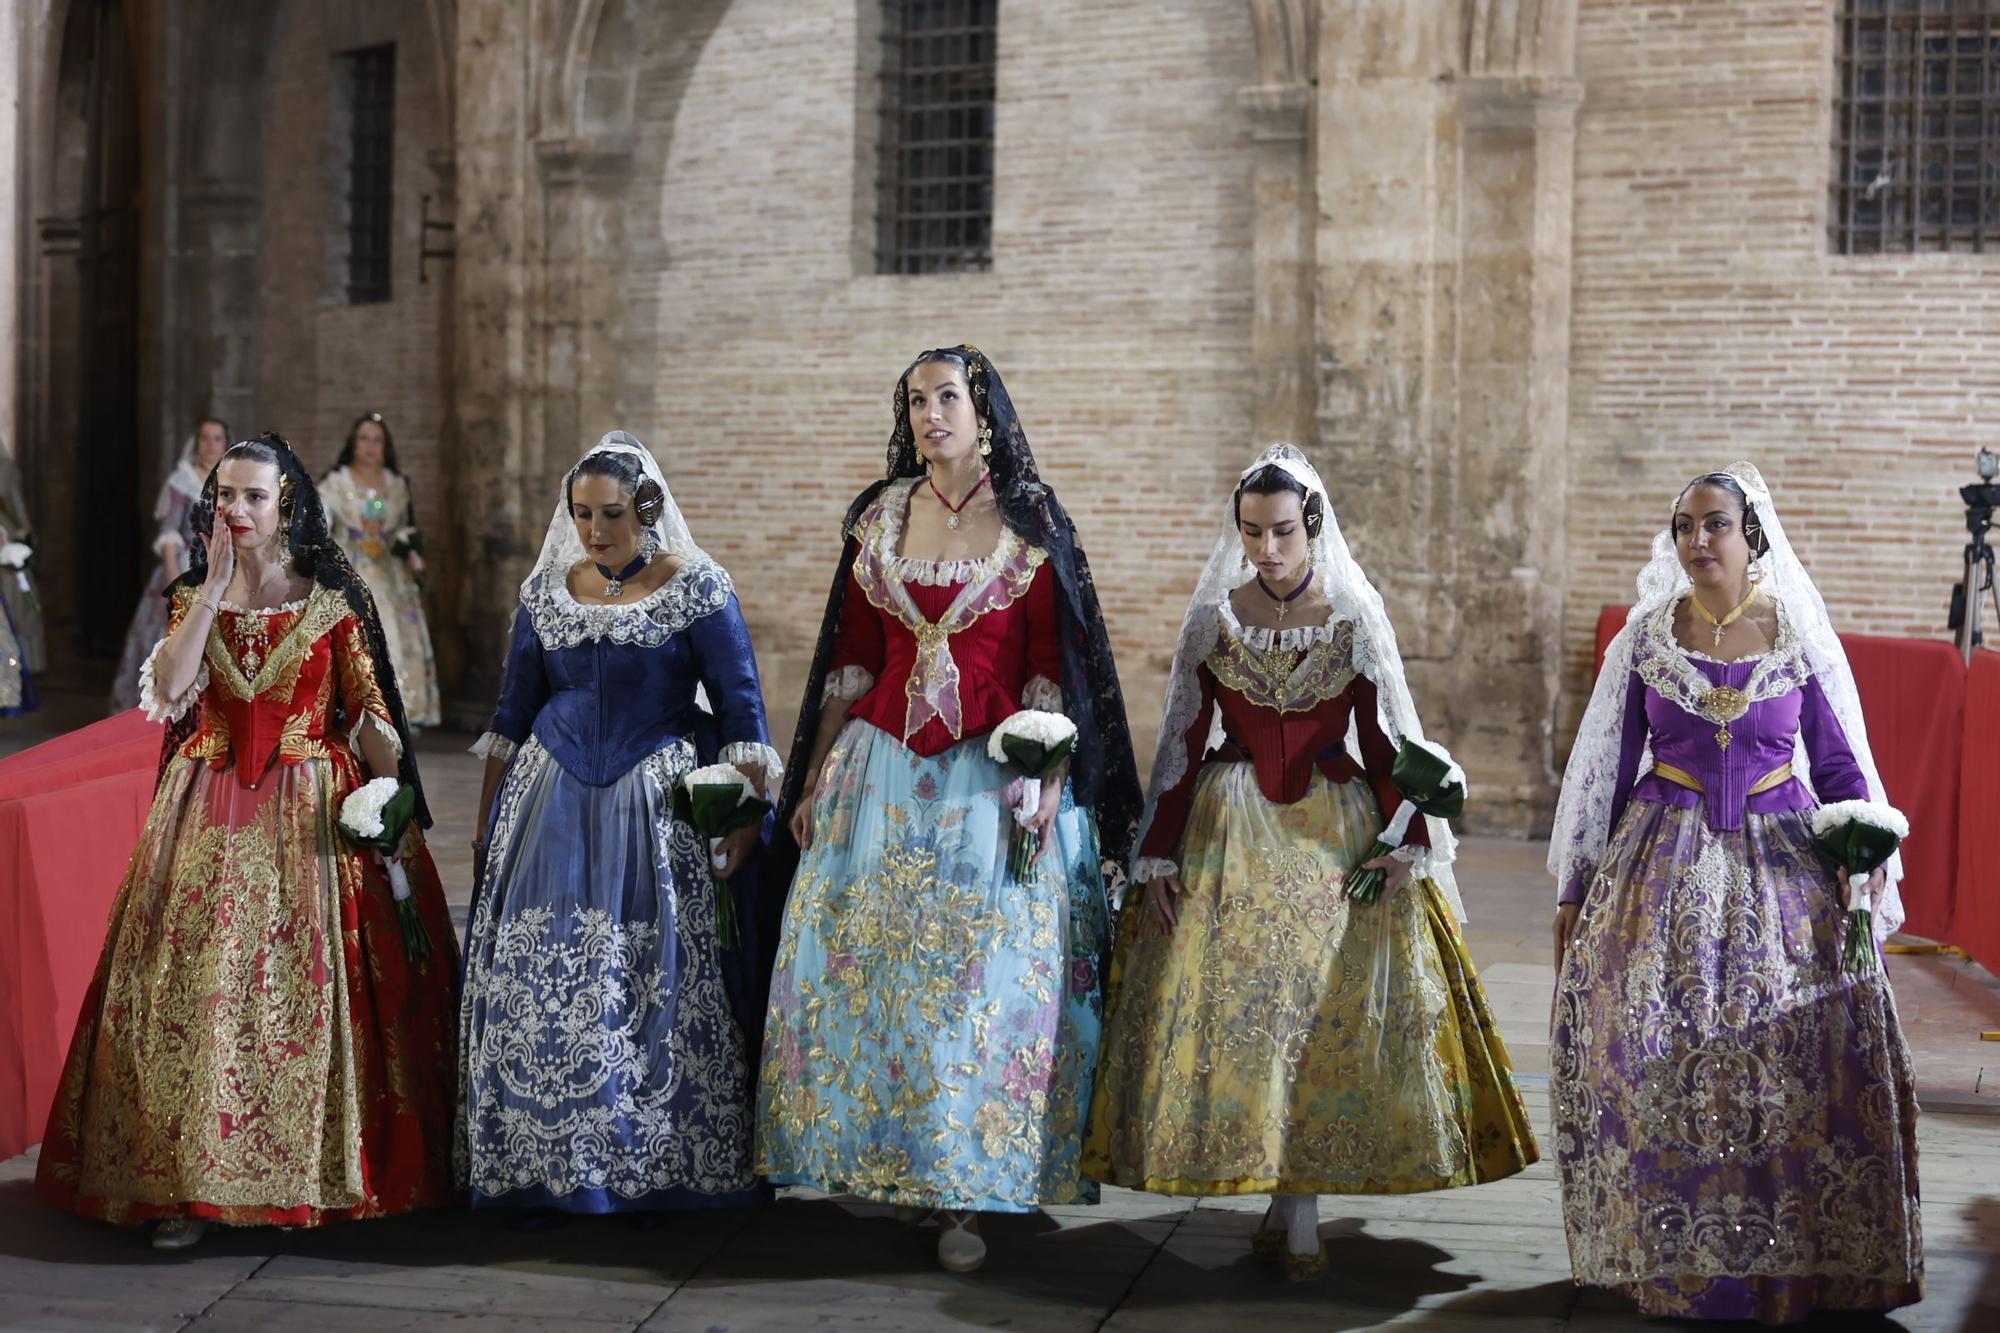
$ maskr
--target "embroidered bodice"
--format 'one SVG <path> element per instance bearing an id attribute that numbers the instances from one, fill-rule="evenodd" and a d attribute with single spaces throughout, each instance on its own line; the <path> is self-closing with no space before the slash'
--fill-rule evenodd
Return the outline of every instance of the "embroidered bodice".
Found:
<path id="1" fill-rule="evenodd" d="M 401 750 L 363 625 L 340 592 L 317 585 L 303 600 L 272 610 L 245 610 L 226 603 L 212 621 L 202 663 L 194 684 L 178 699 L 158 700 L 152 679 L 158 648 L 141 669 L 141 704 L 156 721 L 179 717 L 200 698 L 200 723 L 178 753 L 222 769 L 233 762 L 240 782 L 254 789 L 275 762 L 295 764 L 317 757 L 358 773 L 348 738 L 364 725 L 376 725 Z M 173 591 L 169 633 L 182 622 L 198 591 L 184 586 Z"/>
<path id="2" fill-rule="evenodd" d="M 1397 750 L 1380 726 L 1375 685 L 1354 666 L 1355 626 L 1346 621 L 1279 630 L 1243 627 L 1226 601 L 1220 605 L 1216 644 L 1196 671 L 1203 696 L 1193 722 L 1179 741 L 1191 757 L 1200 757 L 1210 737 L 1212 714 L 1219 709 L 1225 741 L 1204 763 L 1247 762 L 1253 764 L 1261 792 L 1274 803 L 1291 805 L 1307 795 L 1315 770 L 1338 784 L 1365 777 L 1375 794 L 1385 824 L 1403 803 L 1389 776 Z M 1139 857 L 1148 860 L 1175 858 L 1201 763 L 1189 763 L 1180 781 L 1159 796 Z M 1427 846 L 1426 825 L 1414 820 L 1405 845 Z M 1347 751 L 1350 723 L 1358 739 L 1359 756 Z"/>
<path id="3" fill-rule="evenodd" d="M 848 715 L 879 727 L 922 756 L 937 755 L 966 739 L 984 734 L 1024 706 L 1060 709 L 1061 648 L 1058 636 L 1055 580 L 1045 552 L 1006 530 L 991 555 L 975 561 L 933 562 L 903 558 L 899 550 L 912 479 L 887 486 L 858 520 L 854 535 L 859 545 L 843 600 L 826 689 L 854 700 Z"/>
<path id="4" fill-rule="evenodd" d="M 1746 814 L 1809 810 L 1818 802 L 1868 799 L 1867 785 L 1844 732 L 1781 605 L 1778 639 L 1769 652 L 1728 663 L 1684 647 L 1673 636 L 1674 602 L 1669 602 L 1638 626 L 1622 724 L 1620 754 L 1610 813 L 1614 829 L 1631 799 L 1688 807 L 1702 805 L 1707 826 L 1720 832 L 1741 829 Z M 1589 880 L 1582 872 L 1562 888 L 1562 902 L 1581 902 Z M 1790 768 L 1802 747 L 1810 767 L 1810 790 Z M 1652 766 L 1640 773 L 1649 750 Z"/>
<path id="5" fill-rule="evenodd" d="M 688 558 L 662 586 L 638 602 L 616 605 L 582 604 L 571 594 L 561 571 L 541 571 L 528 582 L 511 631 L 500 696 L 488 731 L 512 747 L 533 734 L 565 770 L 587 785 L 606 786 L 676 739 L 690 739 L 703 760 L 762 764 L 773 782 L 783 770 L 769 738 L 754 652 L 728 574 L 704 555 Z M 714 712 L 703 712 L 695 698 L 700 685 Z"/>
<path id="6" fill-rule="evenodd" d="M 412 526 L 410 493 L 407 480 L 399 473 L 385 469 L 381 489 L 361 487 L 347 468 L 341 467 L 328 474 L 320 489 L 334 539 L 353 556 L 375 562 L 390 558 L 396 533 Z"/>

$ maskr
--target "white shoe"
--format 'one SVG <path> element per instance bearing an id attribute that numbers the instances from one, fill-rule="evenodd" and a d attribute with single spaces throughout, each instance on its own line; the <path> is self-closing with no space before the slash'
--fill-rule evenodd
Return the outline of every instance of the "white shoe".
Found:
<path id="1" fill-rule="evenodd" d="M 157 1250 L 169 1251 L 182 1250 L 192 1247 L 200 1241 L 210 1225 L 205 1219 L 178 1217 L 162 1221 L 153 1233 L 150 1245 Z"/>
<path id="2" fill-rule="evenodd" d="M 982 1266 L 987 1254 L 987 1246 L 979 1234 L 970 1228 L 976 1224 L 976 1215 L 971 1213 L 939 1212 L 941 1232 L 938 1244 L 938 1259 L 941 1266 L 949 1272 L 964 1274 L 974 1272 Z"/>

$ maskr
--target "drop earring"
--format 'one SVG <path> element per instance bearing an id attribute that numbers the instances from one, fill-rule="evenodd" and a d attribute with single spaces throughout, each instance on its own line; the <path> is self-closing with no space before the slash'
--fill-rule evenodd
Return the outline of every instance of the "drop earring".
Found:
<path id="1" fill-rule="evenodd" d="M 981 428 L 978 437 L 979 441 L 978 452 L 983 457 L 989 457 L 992 452 L 992 430 L 989 424 Z"/>

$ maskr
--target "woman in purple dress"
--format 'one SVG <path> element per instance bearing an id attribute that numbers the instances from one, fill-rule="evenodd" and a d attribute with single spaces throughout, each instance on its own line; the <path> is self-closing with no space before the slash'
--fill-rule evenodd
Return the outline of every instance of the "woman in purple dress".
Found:
<path id="1" fill-rule="evenodd" d="M 1912 1065 L 1883 972 L 1842 970 L 1846 877 L 1815 849 L 1808 820 L 1819 803 L 1884 801 L 1847 662 L 1816 589 L 1789 545 L 1757 469 L 1741 464 L 1689 483 L 1640 580 L 1640 600 L 1609 651 L 1567 768 L 1549 864 L 1561 887 L 1555 932 L 1558 983 L 1551 1059 L 1557 1158 L 1575 1281 L 1629 1294 L 1647 1314 L 1789 1323 L 1820 1309 L 1890 1310 L 1922 1298 Z M 1902 920 L 1895 858 L 1866 884 L 1878 940 Z"/>

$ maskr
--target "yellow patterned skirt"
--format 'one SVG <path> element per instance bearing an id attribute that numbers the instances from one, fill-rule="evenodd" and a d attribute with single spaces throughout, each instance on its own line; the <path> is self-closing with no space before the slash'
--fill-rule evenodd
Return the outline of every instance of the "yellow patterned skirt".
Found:
<path id="1" fill-rule="evenodd" d="M 1335 785 L 1317 773 L 1306 797 L 1287 807 L 1267 800 L 1249 763 L 1210 763 L 1199 775 L 1180 854 L 1185 888 L 1171 937 L 1146 917 L 1139 888 L 1126 895 L 1111 976 L 1111 1003 L 1083 1164 L 1087 1174 L 1108 1183 L 1178 1196 L 1273 1193 L 1410 1193 L 1492 1181 L 1516 1173 L 1540 1157 L 1507 1056 L 1447 904 L 1434 883 L 1418 880 L 1369 907 L 1350 904 L 1340 889 L 1381 827 L 1376 801 L 1364 782 Z"/>

